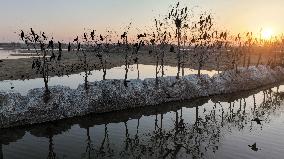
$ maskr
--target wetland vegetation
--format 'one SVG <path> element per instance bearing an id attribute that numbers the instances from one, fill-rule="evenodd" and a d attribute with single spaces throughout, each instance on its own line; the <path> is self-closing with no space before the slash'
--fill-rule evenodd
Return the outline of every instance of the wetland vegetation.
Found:
<path id="1" fill-rule="evenodd" d="M 94 27 L 84 28 L 82 34 L 69 35 L 73 40 L 58 40 L 54 34 L 35 28 L 22 28 L 15 33 L 20 42 L 0 43 L 0 158 L 139 158 L 282 158 L 284 153 L 283 126 L 284 91 L 283 87 L 284 73 L 284 36 L 274 35 L 267 31 L 234 33 L 218 25 L 216 15 L 205 10 L 198 13 L 194 12 L 193 6 L 188 6 L 178 1 L 169 7 L 168 12 L 153 18 L 151 27 L 137 29 L 131 20 L 119 30 L 108 28 L 101 32 Z"/>

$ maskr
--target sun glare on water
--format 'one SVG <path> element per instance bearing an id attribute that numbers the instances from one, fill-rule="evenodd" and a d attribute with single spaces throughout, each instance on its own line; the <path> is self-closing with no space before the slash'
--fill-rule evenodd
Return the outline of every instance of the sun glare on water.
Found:
<path id="1" fill-rule="evenodd" d="M 262 38 L 266 40 L 268 40 L 272 38 L 273 34 L 273 30 L 271 28 L 267 28 L 263 30 L 261 34 L 262 34 Z"/>

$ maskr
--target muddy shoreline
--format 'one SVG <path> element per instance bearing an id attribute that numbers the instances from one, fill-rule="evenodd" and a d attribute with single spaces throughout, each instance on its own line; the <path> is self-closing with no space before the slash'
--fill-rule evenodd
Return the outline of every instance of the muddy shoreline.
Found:
<path id="1" fill-rule="evenodd" d="M 32 64 L 33 58 L 26 58 L 22 59 L 4 59 L 0 63 L 0 81 L 7 80 L 22 80 L 29 79 L 42 78 L 42 75 L 38 74 L 36 70 L 32 69 Z M 84 71 L 84 68 L 82 67 L 82 63 L 78 58 L 76 52 L 69 52 L 63 51 L 62 57 L 62 61 L 52 63 L 52 71 L 49 72 L 49 77 L 68 75 L 80 73 Z M 206 60 L 202 69 L 209 70 L 218 70 L 222 71 L 231 69 L 230 63 L 231 57 L 226 55 L 222 56 L 219 65 L 219 69 L 217 66 L 214 55 L 209 58 L 211 59 Z M 115 67 L 119 67 L 125 65 L 125 53 L 117 53 L 113 52 L 111 53 L 107 53 L 103 56 L 107 60 L 106 67 L 108 69 Z M 150 54 L 146 51 L 142 51 L 138 53 L 138 64 L 151 65 L 156 65 L 156 57 L 154 53 Z M 88 63 L 89 67 L 87 69 L 91 71 L 94 70 L 101 70 L 102 68 L 100 63 L 100 59 L 95 56 L 91 53 L 87 55 L 88 59 Z M 165 52 L 164 66 L 169 66 L 176 67 L 177 65 L 176 53 Z M 194 58 L 189 55 L 185 58 L 184 68 L 188 68 L 197 69 L 196 61 L 193 61 Z M 251 55 L 251 65 L 256 65 L 258 58 L 258 54 L 254 54 L 256 55 Z M 270 55 L 264 55 L 259 63 L 266 64 L 268 59 L 269 59 Z M 137 56 L 133 56 L 129 58 L 129 65 L 135 64 L 133 59 Z M 243 66 L 242 60 L 238 66 Z"/>

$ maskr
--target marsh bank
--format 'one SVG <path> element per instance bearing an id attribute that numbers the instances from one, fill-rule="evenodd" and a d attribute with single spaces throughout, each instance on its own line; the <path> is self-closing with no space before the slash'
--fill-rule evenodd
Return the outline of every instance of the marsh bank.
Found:
<path id="1" fill-rule="evenodd" d="M 50 87 L 51 94 L 47 100 L 43 98 L 44 92 L 44 88 L 34 89 L 30 90 L 26 96 L 23 96 L 18 93 L 0 93 L 1 105 L 1 120 L 0 127 L 3 128 L 29 124 L 41 123 L 51 121 L 94 113 L 102 113 L 152 105 L 156 105 L 167 102 L 185 100 L 214 95 L 231 93 L 248 90 L 255 89 L 259 87 L 279 82 L 284 79 L 284 69 L 280 67 L 271 68 L 266 66 L 253 67 L 253 66 L 248 68 L 239 68 L 238 74 L 233 70 L 220 73 L 210 78 L 208 75 L 202 75 L 199 77 L 196 75 L 190 75 L 182 77 L 178 79 L 175 77 L 151 78 L 143 80 L 129 80 L 126 88 L 123 80 L 107 80 L 91 82 L 88 90 L 84 89 L 84 85 L 80 85 L 77 89 L 72 89 L 67 87 L 61 86 Z"/>

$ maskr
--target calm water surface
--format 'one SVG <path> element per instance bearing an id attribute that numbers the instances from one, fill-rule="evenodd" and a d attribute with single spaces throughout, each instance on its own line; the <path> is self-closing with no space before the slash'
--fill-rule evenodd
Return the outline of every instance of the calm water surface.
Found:
<path id="1" fill-rule="evenodd" d="M 56 158 L 61 159 L 120 158 L 200 158 L 237 159 L 241 158 L 276 159 L 284 158 L 284 84 L 277 87 L 223 96 L 218 96 L 188 101 L 168 103 L 156 106 L 103 114 L 99 115 L 92 115 L 33 126 L 26 126 L 18 128 L 0 130 L 0 159 L 27 159 Z M 0 91 L 18 92 L 24 95 L 31 89 L 43 87 L 43 79 L 0 81 Z M 84 82 L 84 72 L 67 76 L 50 78 L 49 86 L 62 85 L 67 86 L 75 89 Z M 149 65 L 139 65 L 139 79 L 155 78 L 155 66 Z M 125 68 L 122 66 L 113 68 L 107 70 L 106 79 L 124 79 Z M 97 81 L 102 80 L 103 72 L 99 70 L 93 70 L 87 81 Z M 127 79 L 138 79 L 138 71 L 135 65 L 131 65 Z M 175 76 L 177 71 L 175 67 L 165 66 L 165 76 Z M 185 75 L 196 74 L 196 70 L 185 68 Z M 216 71 L 201 70 L 203 74 L 215 75 Z M 261 119 L 257 122 L 252 119 Z"/>
<path id="2" fill-rule="evenodd" d="M 37 78 L 39 79 L 21 80 L 12 80 L 0 81 L 0 91 L 11 92 L 18 92 L 22 94 L 22 95 L 26 95 L 29 90 L 35 88 L 39 88 L 44 87 L 43 78 Z M 71 88 L 76 89 L 79 85 L 84 83 L 84 71 L 83 73 L 74 74 L 67 76 L 67 75 L 60 77 L 53 77 L 49 78 L 49 86 L 53 86 L 60 85 L 67 86 Z M 152 65 L 145 65 L 139 64 L 138 69 L 139 67 L 139 79 L 151 78 L 155 78 L 155 72 L 156 66 Z M 120 67 L 115 67 L 107 70 L 106 79 L 123 79 L 125 74 L 125 65 Z M 99 81 L 103 79 L 103 70 L 93 70 L 88 77 L 89 82 L 95 81 Z M 138 71 L 136 65 L 130 65 L 128 75 L 128 79 L 138 79 Z M 169 66 L 164 66 L 165 76 L 176 76 L 177 68 Z M 184 74 L 186 75 L 193 74 L 197 74 L 197 70 L 192 69 L 188 68 L 184 68 Z M 202 70 L 201 73 L 203 74 L 207 74 L 210 76 L 212 76 L 218 72 L 213 70 L 212 71 Z"/>
<path id="3" fill-rule="evenodd" d="M 10 80 L 0 81 L 0 91 L 21 93 L 22 95 L 26 95 L 30 89 L 39 88 L 44 87 L 44 83 L 42 78 L 36 78 L 38 79 L 14 80 Z M 79 85 L 84 83 L 84 74 L 86 73 L 82 72 L 77 74 L 66 75 L 59 77 L 57 76 L 49 78 L 49 86 L 54 86 L 58 85 L 67 86 L 71 88 L 76 89 Z M 146 78 L 155 78 L 156 66 L 152 65 L 147 65 L 139 64 L 137 70 L 137 65 L 130 65 L 128 72 L 128 79 L 138 79 L 138 78 L 142 80 Z M 0 50 L 0 59 L 15 59 L 26 58 L 30 58 L 33 56 L 25 56 L 25 54 L 32 54 L 30 53 L 25 53 L 19 52 L 20 50 Z M 110 69 L 107 69 L 106 74 L 106 79 L 124 79 L 125 73 L 125 66 L 121 66 L 119 67 L 114 67 Z M 103 70 L 92 70 L 88 76 L 88 81 L 91 82 L 95 81 L 99 81 L 103 79 Z M 177 72 L 177 68 L 169 66 L 164 66 L 164 70 L 165 76 L 176 76 Z M 189 68 L 184 68 L 184 75 L 197 74 L 198 72 L 197 70 Z M 214 70 L 201 70 L 201 74 L 207 74 L 210 76 L 212 76 L 218 72 Z M 159 66 L 159 78 L 161 75 L 161 69 Z M 15 54 L 16 52 L 17 56 L 13 56 L 10 54 Z M 23 56 L 18 56 L 22 54 Z"/>
<path id="4" fill-rule="evenodd" d="M 7 59 L 21 59 L 25 58 L 38 57 L 37 55 L 36 57 L 36 55 L 34 52 L 33 54 L 35 54 L 35 56 L 29 56 L 27 55 L 31 55 L 33 53 L 22 53 L 18 51 L 20 50 L 4 50 L 0 48 L 0 60 Z M 16 53 L 16 57 L 15 55 Z"/>
<path id="5" fill-rule="evenodd" d="M 199 158 L 238 159 L 243 158 L 274 159 L 280 159 L 284 157 L 284 84 L 277 87 L 249 92 L 244 92 L 233 95 L 219 96 L 183 102 L 176 102 L 164 104 L 158 106 L 122 111 L 120 112 L 89 116 L 65 120 L 53 123 L 49 123 L 42 125 L 10 129 L 5 129 L 0 131 L 0 159 L 36 159 L 57 158 L 61 159 L 100 158 Z M 256 118 L 263 120 L 258 123 L 252 120 Z"/>

